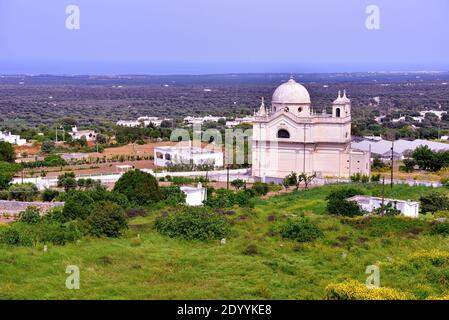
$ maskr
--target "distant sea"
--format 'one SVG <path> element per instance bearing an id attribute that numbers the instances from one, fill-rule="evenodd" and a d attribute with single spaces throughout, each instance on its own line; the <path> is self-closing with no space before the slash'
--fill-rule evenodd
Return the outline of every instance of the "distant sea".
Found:
<path id="1" fill-rule="evenodd" d="M 169 63 L 165 62 L 157 63 L 139 62 L 75 61 L 30 61 L 26 62 L 10 61 L 0 61 L 0 74 L 39 74 L 72 75 L 88 74 L 103 75 L 132 74 L 162 75 L 189 74 L 195 75 L 210 74 L 249 73 L 322 73 L 355 72 L 384 72 L 431 71 L 449 71 L 449 64 L 384 64 L 380 65 L 372 64 L 328 64 L 306 63 L 289 64 L 269 63 Z"/>

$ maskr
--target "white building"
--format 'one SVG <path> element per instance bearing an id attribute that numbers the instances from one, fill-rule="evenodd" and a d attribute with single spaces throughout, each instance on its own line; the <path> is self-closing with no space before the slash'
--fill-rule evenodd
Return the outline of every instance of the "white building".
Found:
<path id="1" fill-rule="evenodd" d="M 209 115 L 208 116 L 202 117 L 196 117 L 188 116 L 184 118 L 184 122 L 188 123 L 189 125 L 202 124 L 205 122 L 217 122 L 221 119 L 225 119 L 222 117 L 217 117 Z"/>
<path id="2" fill-rule="evenodd" d="M 210 165 L 216 167 L 222 167 L 224 162 L 223 161 L 223 152 L 219 151 L 194 147 L 159 146 L 154 148 L 154 162 L 156 166 L 161 166 L 163 167 L 171 165 L 180 165 L 184 164 L 187 165 L 191 164 L 198 165 Z"/>
<path id="3" fill-rule="evenodd" d="M 373 213 L 377 209 L 381 207 L 383 202 L 384 206 L 389 205 L 401 211 L 401 214 L 406 217 L 417 218 L 419 217 L 419 202 L 394 199 L 383 199 L 379 197 L 365 196 L 358 195 L 347 199 L 349 201 L 353 201 L 357 203 L 361 208 L 363 210 L 369 213 Z"/>
<path id="4" fill-rule="evenodd" d="M 244 123 L 251 124 L 254 122 L 255 118 L 255 116 L 245 116 L 247 117 L 238 118 L 238 117 L 233 120 L 229 121 L 226 121 L 226 126 L 229 127 L 233 127 Z"/>
<path id="5" fill-rule="evenodd" d="M 425 111 L 420 111 L 421 116 L 424 118 L 426 114 L 430 113 L 435 114 L 441 121 L 442 116 L 447 113 L 447 111 L 435 110 L 429 110 Z"/>
<path id="6" fill-rule="evenodd" d="M 266 108 L 263 100 L 253 124 L 252 162 L 252 175 L 262 179 L 283 178 L 292 172 L 311 174 L 316 173 L 318 177 L 348 177 L 354 174 L 370 175 L 370 152 L 351 148 L 351 101 L 346 96 L 346 91 L 342 97 L 340 91 L 337 98 L 332 105 L 332 114 L 328 114 L 325 108 L 312 109 L 310 96 L 306 88 L 291 78 L 289 81 L 279 86 L 273 94 L 271 108 Z"/>
<path id="7" fill-rule="evenodd" d="M 116 125 L 126 127 L 146 127 L 152 124 L 153 126 L 158 127 L 160 126 L 163 121 L 168 121 L 170 122 L 174 120 L 170 118 L 160 118 L 156 117 L 142 116 L 144 117 L 140 117 L 136 120 L 129 120 L 131 121 L 125 120 L 120 120 L 116 122 Z"/>
<path id="8" fill-rule="evenodd" d="M 12 132 L 4 132 L 0 131 L 0 141 L 8 142 L 8 143 L 16 145 L 21 146 L 25 145 L 27 143 L 26 139 L 22 139 L 21 140 L 20 135 L 14 135 L 10 133 Z"/>
<path id="9" fill-rule="evenodd" d="M 429 147 L 432 151 L 449 151 L 449 144 L 446 143 L 436 142 L 426 140 L 418 139 L 411 141 L 402 139 L 394 141 L 394 145 L 391 141 L 381 139 L 376 140 L 367 139 L 357 142 L 352 142 L 352 148 L 353 148 L 365 151 L 371 151 L 372 155 L 379 157 L 382 159 L 389 160 L 391 157 L 391 149 L 393 146 L 393 155 L 395 160 L 402 160 L 407 157 L 407 154 L 411 153 L 417 148 L 421 146 L 425 146 Z"/>
<path id="10" fill-rule="evenodd" d="M 95 131 L 91 130 L 78 130 L 77 126 L 74 126 L 69 134 L 72 138 L 73 140 L 77 140 L 83 138 L 81 137 L 85 137 L 87 141 L 95 141 L 96 139 L 96 135 Z"/>
<path id="11" fill-rule="evenodd" d="M 186 195 L 186 205 L 191 206 L 202 206 L 204 201 L 207 199 L 207 189 L 203 187 L 202 186 L 199 182 L 197 187 L 187 186 L 183 186 L 180 188 L 182 192 Z"/>
<path id="12" fill-rule="evenodd" d="M 142 125 L 142 123 L 138 121 L 132 120 L 129 121 L 125 120 L 120 120 L 116 122 L 117 127 L 118 126 L 127 127 L 138 127 Z"/>

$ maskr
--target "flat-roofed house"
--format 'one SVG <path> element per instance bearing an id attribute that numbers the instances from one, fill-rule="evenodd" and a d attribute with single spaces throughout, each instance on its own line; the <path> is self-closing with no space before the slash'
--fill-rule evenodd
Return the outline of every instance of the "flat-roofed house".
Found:
<path id="1" fill-rule="evenodd" d="M 163 167 L 173 165 L 187 165 L 191 164 L 196 165 L 209 165 L 215 167 L 223 167 L 223 152 L 204 148 L 194 147 L 161 146 L 154 148 L 154 161 L 155 165 Z"/>
<path id="2" fill-rule="evenodd" d="M 400 211 L 402 215 L 406 217 L 417 218 L 419 217 L 419 202 L 407 200 L 391 199 L 378 197 L 358 195 L 347 199 L 349 201 L 354 201 L 359 205 L 361 209 L 369 213 L 373 213 L 377 209 L 381 208 L 383 202 L 384 206 L 390 205 L 394 208 Z"/>

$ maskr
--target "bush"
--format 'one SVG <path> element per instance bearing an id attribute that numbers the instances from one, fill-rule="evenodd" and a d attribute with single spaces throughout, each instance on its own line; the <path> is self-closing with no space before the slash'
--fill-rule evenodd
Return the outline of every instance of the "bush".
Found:
<path id="1" fill-rule="evenodd" d="M 0 243 L 1 243 L 9 245 L 19 245 L 20 241 L 20 236 L 19 232 L 11 227 L 8 227 L 0 229 Z"/>
<path id="2" fill-rule="evenodd" d="M 253 199 L 255 192 L 253 189 L 247 189 L 243 191 L 239 191 L 235 192 L 234 191 L 221 188 L 222 189 L 214 190 L 213 194 L 209 194 L 205 202 L 206 205 L 213 208 L 229 208 L 235 206 L 233 205 L 238 205 L 242 207 L 254 207 L 254 203 Z"/>
<path id="3" fill-rule="evenodd" d="M 114 191 L 112 192 L 107 191 L 103 186 L 96 186 L 95 189 L 87 191 L 86 194 L 94 200 L 94 202 L 98 202 L 103 201 L 112 202 L 117 204 L 124 208 L 128 207 L 129 203 L 128 198 L 124 195 L 120 193 Z"/>
<path id="4" fill-rule="evenodd" d="M 324 236 L 323 232 L 319 228 L 318 226 L 313 223 L 307 218 L 302 218 L 294 220 L 290 219 L 280 225 L 279 231 L 282 237 L 294 240 L 300 242 L 306 242 L 313 241 L 319 238 Z"/>
<path id="5" fill-rule="evenodd" d="M 422 230 L 427 229 L 429 225 L 424 221 L 418 219 L 405 217 L 387 216 L 382 217 L 373 217 L 357 219 L 351 222 L 362 228 L 368 228 L 369 236 L 378 236 L 382 237 L 388 234 L 400 234 L 409 233 L 415 230 Z"/>
<path id="6" fill-rule="evenodd" d="M 449 208 L 449 201 L 448 197 L 444 194 L 437 192 L 431 192 L 431 193 L 421 196 L 420 200 L 422 213 L 434 213 L 441 210 L 448 210 Z"/>
<path id="7" fill-rule="evenodd" d="M 258 250 L 256 245 L 252 244 L 251 244 L 247 246 L 243 252 L 243 254 L 248 255 L 254 255 L 258 254 Z"/>
<path id="8" fill-rule="evenodd" d="M 187 207 L 180 211 L 158 218 L 155 223 L 155 227 L 157 231 L 166 236 L 183 238 L 189 240 L 208 240 L 225 238 L 230 232 L 229 224 L 224 217 L 212 212 L 208 209 L 203 207 Z"/>
<path id="9" fill-rule="evenodd" d="M 174 176 L 173 178 L 172 176 L 171 182 L 175 185 L 181 185 L 190 184 L 194 182 L 194 179 L 188 177 Z"/>
<path id="10" fill-rule="evenodd" d="M 326 295 L 327 299 L 332 300 L 406 300 L 414 298 L 410 294 L 399 291 L 395 289 L 386 287 L 374 288 L 370 289 L 364 284 L 354 280 L 351 280 L 346 282 L 335 284 L 329 284 L 326 288 Z"/>
<path id="11" fill-rule="evenodd" d="M 58 155 L 49 155 L 44 158 L 43 165 L 47 167 L 56 167 L 63 166 L 67 165 L 67 162 Z"/>
<path id="12" fill-rule="evenodd" d="M 50 202 L 52 201 L 59 196 L 59 192 L 57 190 L 49 189 L 45 189 L 42 194 L 42 200 L 45 202 Z"/>
<path id="13" fill-rule="evenodd" d="M 18 217 L 18 221 L 23 222 L 29 224 L 34 224 L 39 223 L 40 219 L 41 221 L 40 211 L 38 208 L 34 207 L 28 207 L 25 211 L 21 212 Z"/>
<path id="14" fill-rule="evenodd" d="M 437 211 L 434 215 L 434 218 L 449 218 L 449 211 L 447 210 L 439 210 L 441 211 Z"/>
<path id="15" fill-rule="evenodd" d="M 14 163 L 15 159 L 15 153 L 13 145 L 7 142 L 1 141 L 0 142 L 0 160 L 1 162 L 5 162 Z"/>
<path id="16" fill-rule="evenodd" d="M 76 189 L 77 185 L 78 186 L 75 176 L 76 175 L 72 172 L 68 172 L 70 173 L 65 173 L 62 175 L 58 176 L 58 180 L 57 185 L 59 188 L 65 188 L 63 189 L 67 192 L 70 190 Z"/>
<path id="17" fill-rule="evenodd" d="M 3 163 L 0 159 L 0 190 L 7 189 L 9 186 L 14 174 L 20 170 L 20 166 L 21 165 L 4 162 Z"/>
<path id="18" fill-rule="evenodd" d="M 162 195 L 159 189 L 158 183 L 154 176 L 139 170 L 133 170 L 125 173 L 117 182 L 114 187 L 114 191 L 118 192 L 127 196 L 129 201 L 139 205 L 145 205 L 154 203 L 162 200 Z"/>
<path id="19" fill-rule="evenodd" d="M 38 188 L 34 184 L 30 183 L 25 183 L 23 184 L 15 184 L 9 187 L 8 192 L 9 199 L 12 199 L 20 201 L 33 201 L 35 197 L 39 194 Z"/>
<path id="20" fill-rule="evenodd" d="M 89 234 L 99 237 L 102 236 L 113 237 L 117 237 L 121 235 L 123 230 L 127 227 L 126 215 L 122 207 L 112 202 L 99 202 L 94 206 L 90 215 L 86 220 L 86 224 Z"/>
<path id="21" fill-rule="evenodd" d="M 440 181 L 440 183 L 441 183 L 443 187 L 448 188 L 449 188 L 449 177 L 445 176 L 446 177 L 442 177 Z"/>
<path id="22" fill-rule="evenodd" d="M 357 203 L 352 201 L 347 201 L 347 199 L 353 196 L 362 194 L 362 192 L 357 189 L 351 188 L 347 188 L 341 189 L 331 192 L 326 198 L 327 202 L 327 211 L 331 214 L 341 215 L 348 216 L 356 216 L 364 214 L 361 209 Z"/>
<path id="23" fill-rule="evenodd" d="M 231 185 L 237 189 L 238 191 L 241 188 L 246 184 L 244 180 L 240 179 L 236 179 L 232 181 L 231 180 Z"/>
<path id="24" fill-rule="evenodd" d="M 252 189 L 255 191 L 256 195 L 261 196 L 266 195 L 269 191 L 269 185 L 266 183 L 260 182 L 258 181 L 253 184 Z"/>
<path id="25" fill-rule="evenodd" d="M 54 151 L 56 147 L 54 142 L 52 141 L 44 141 L 41 146 L 41 151 L 48 154 L 53 152 Z"/>
<path id="26" fill-rule="evenodd" d="M 361 180 L 361 175 L 360 173 L 356 173 L 356 174 L 350 176 L 351 181 L 354 182 L 360 182 Z"/>
<path id="27" fill-rule="evenodd" d="M 75 219 L 79 219 L 84 220 L 90 215 L 94 201 L 87 193 L 79 191 L 71 191 L 66 197 L 63 211 L 63 215 L 66 221 L 74 220 Z"/>
<path id="28" fill-rule="evenodd" d="M 439 235 L 448 236 L 449 234 L 449 223 L 445 222 L 444 223 L 438 222 L 431 227 L 430 234 L 433 235 Z"/>
<path id="29" fill-rule="evenodd" d="M 74 241 L 82 237 L 82 233 L 76 222 L 72 222 L 65 224 L 60 224 L 47 220 L 32 224 L 17 222 L 2 232 L 0 230 L 0 242 L 10 245 L 32 246 L 41 243 L 50 243 L 58 245 L 63 245 L 69 241 Z"/>
<path id="30" fill-rule="evenodd" d="M 186 193 L 182 192 L 179 186 L 170 186 L 166 187 L 160 187 L 160 192 L 161 190 L 162 197 L 165 203 L 172 206 L 176 206 L 180 204 L 184 204 L 186 199 Z"/>
<path id="31" fill-rule="evenodd" d="M 395 207 L 397 206 L 392 204 L 390 201 L 389 203 L 382 205 L 374 210 L 374 213 L 378 215 L 391 216 L 396 216 L 401 215 L 401 211 Z"/>

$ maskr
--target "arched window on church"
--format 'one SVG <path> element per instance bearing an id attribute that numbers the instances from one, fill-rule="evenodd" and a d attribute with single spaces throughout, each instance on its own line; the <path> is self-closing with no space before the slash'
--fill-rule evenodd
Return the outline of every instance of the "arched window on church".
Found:
<path id="1" fill-rule="evenodd" d="M 340 108 L 337 108 L 336 111 L 336 117 L 340 117 L 341 116 L 341 112 Z"/>
<path id="2" fill-rule="evenodd" d="M 290 138 L 290 133 L 286 130 L 284 129 L 280 129 L 277 134 L 277 137 L 280 138 L 286 139 Z"/>

